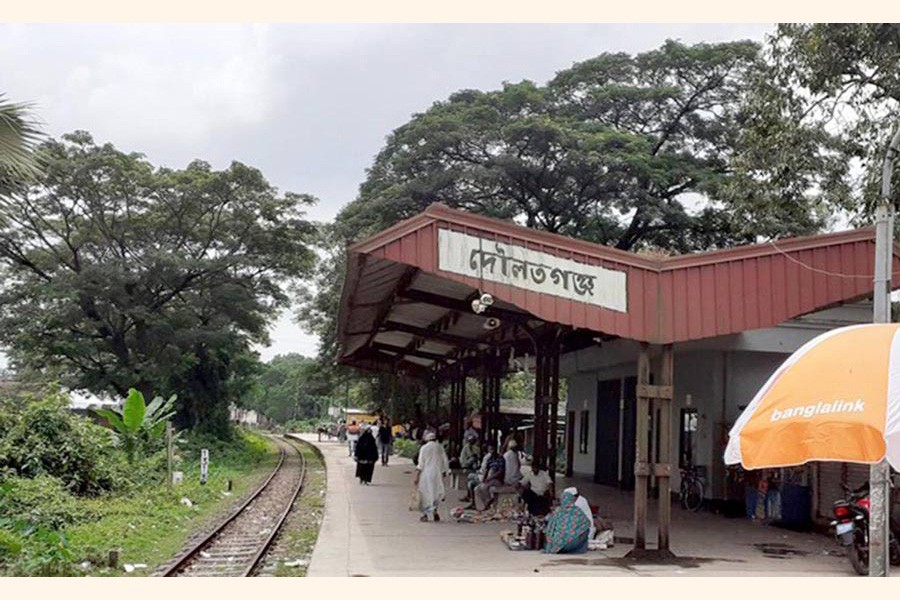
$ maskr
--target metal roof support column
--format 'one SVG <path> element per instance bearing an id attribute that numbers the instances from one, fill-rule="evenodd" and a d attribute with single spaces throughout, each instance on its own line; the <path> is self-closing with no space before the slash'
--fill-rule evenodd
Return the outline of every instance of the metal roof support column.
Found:
<path id="1" fill-rule="evenodd" d="M 490 441 L 496 445 L 500 423 L 500 406 L 502 381 L 501 372 L 502 367 L 501 362 L 502 358 L 497 357 L 494 367 L 495 370 L 492 377 L 491 404 L 491 422 Z"/>
<path id="2" fill-rule="evenodd" d="M 449 453 L 451 457 L 456 455 L 457 451 L 456 447 L 458 436 L 458 424 L 456 417 L 458 410 L 459 382 L 459 377 L 457 372 L 452 376 L 451 383 L 451 392 L 449 412 L 449 420 L 450 426 Z"/>
<path id="3" fill-rule="evenodd" d="M 557 427 L 559 395 L 559 371 L 560 349 L 560 336 L 557 335 L 553 348 L 551 358 L 551 378 L 550 409 L 550 454 L 549 473 L 552 481 L 555 483 L 557 450 Z"/>
<path id="4" fill-rule="evenodd" d="M 480 444 L 484 444 L 489 439 L 490 423 L 490 400 L 491 370 L 492 362 L 489 357 L 483 357 L 483 366 L 484 370 L 481 379 L 481 403 L 480 407 L 481 417 L 481 435 Z"/>
<path id="5" fill-rule="evenodd" d="M 544 422 L 547 371 L 546 366 L 546 353 L 539 340 L 535 345 L 536 349 L 535 362 L 535 397 L 533 435 L 533 460 L 541 469 L 546 468 L 546 438 Z"/>
<path id="6" fill-rule="evenodd" d="M 464 368 L 461 369 L 459 388 L 458 407 L 456 418 L 457 425 L 456 456 L 458 457 L 461 452 L 464 442 L 463 437 L 466 427 L 466 417 L 467 413 L 466 396 L 466 390 L 467 376 Z"/>

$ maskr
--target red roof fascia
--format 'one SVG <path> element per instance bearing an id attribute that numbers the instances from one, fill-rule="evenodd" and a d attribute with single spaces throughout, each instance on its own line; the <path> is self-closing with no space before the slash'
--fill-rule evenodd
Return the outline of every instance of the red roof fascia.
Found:
<path id="1" fill-rule="evenodd" d="M 872 258 L 868 246 L 874 242 L 874 228 L 868 228 L 778 241 L 674 257 L 647 257 L 454 209 L 434 203 L 423 212 L 350 247 L 347 285 L 356 286 L 355 257 L 370 255 L 410 265 L 495 295 L 542 319 L 643 341 L 665 343 L 715 336 L 774 325 L 785 320 L 839 303 L 862 298 L 871 292 Z M 628 313 L 622 313 L 559 298 L 437 270 L 437 230 L 444 227 L 504 239 L 577 261 L 592 262 L 628 273 Z M 900 246 L 895 245 L 895 271 L 900 270 Z M 849 274 L 847 278 L 826 276 L 819 271 Z M 797 262 L 804 262 L 814 268 L 805 270 Z M 342 306 L 347 309 L 346 287 Z"/>

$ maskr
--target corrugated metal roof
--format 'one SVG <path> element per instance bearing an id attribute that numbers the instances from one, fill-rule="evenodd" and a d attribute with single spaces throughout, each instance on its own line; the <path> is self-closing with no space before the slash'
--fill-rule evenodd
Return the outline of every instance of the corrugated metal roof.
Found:
<path id="1" fill-rule="evenodd" d="M 552 323 L 603 334 L 653 343 L 681 342 L 771 326 L 820 309 L 871 295 L 874 260 L 874 229 L 868 228 L 674 257 L 648 257 L 532 229 L 434 204 L 422 213 L 349 248 L 347 279 L 342 299 L 339 333 L 344 360 L 354 355 L 356 363 L 377 364 L 385 348 L 373 354 L 372 343 L 394 333 L 388 346 L 399 347 L 392 369 L 397 367 L 405 351 L 418 353 L 417 360 L 407 364 L 412 371 L 435 363 L 434 355 L 445 355 L 450 364 L 462 355 L 487 350 L 500 334 L 484 329 L 485 317 L 493 314 L 511 322 Z M 458 232 L 485 242 L 578 265 L 600 267 L 624 275 L 627 304 L 623 311 L 563 296 L 440 269 L 439 231 Z M 496 302 L 491 312 L 481 317 L 468 308 L 477 291 L 491 294 Z M 900 260 L 895 246 L 894 272 L 900 271 Z M 425 349 L 426 340 L 442 346 Z M 515 338 L 514 328 L 501 334 Z"/>

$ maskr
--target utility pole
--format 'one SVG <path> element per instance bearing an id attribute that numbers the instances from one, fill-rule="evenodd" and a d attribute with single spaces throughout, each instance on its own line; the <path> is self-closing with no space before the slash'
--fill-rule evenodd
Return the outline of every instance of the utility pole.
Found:
<path id="1" fill-rule="evenodd" d="M 878 323 L 891 323 L 891 298 L 893 255 L 894 206 L 891 197 L 891 183 L 894 161 L 900 149 L 900 128 L 898 128 L 892 139 L 884 159 L 881 200 L 876 210 L 876 237 L 874 287 L 874 309 L 873 322 Z M 888 527 L 890 503 L 890 468 L 885 458 L 870 467 L 869 576 L 884 577 L 889 574 L 889 531 Z"/>

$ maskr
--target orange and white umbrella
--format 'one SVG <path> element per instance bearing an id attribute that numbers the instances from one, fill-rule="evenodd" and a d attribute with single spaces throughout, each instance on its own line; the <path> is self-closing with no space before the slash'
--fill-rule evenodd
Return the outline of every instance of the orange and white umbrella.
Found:
<path id="1" fill-rule="evenodd" d="M 900 324 L 865 324 L 836 329 L 814 338 L 789 357 L 759 391 L 731 429 L 725 455 L 726 464 L 740 464 L 749 469 L 782 467 L 802 464 L 811 461 L 834 461 L 864 463 L 877 463 L 886 456 L 894 469 L 900 469 Z"/>

